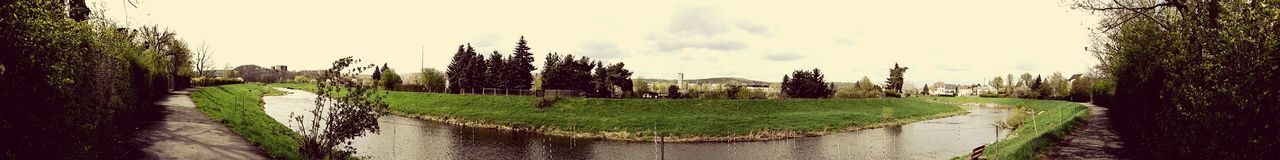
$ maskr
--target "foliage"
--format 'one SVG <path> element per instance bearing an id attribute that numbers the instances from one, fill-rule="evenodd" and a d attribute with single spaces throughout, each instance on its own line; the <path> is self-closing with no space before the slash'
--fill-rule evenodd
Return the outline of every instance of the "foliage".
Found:
<path id="1" fill-rule="evenodd" d="M 530 51 L 529 53 L 530 48 L 523 36 L 522 36 L 516 44 L 514 51 L 511 57 L 507 59 L 508 63 L 505 65 L 507 70 L 505 78 L 510 80 L 506 82 L 506 87 L 513 89 L 531 89 L 531 84 L 534 80 L 531 72 L 537 69 L 531 64 L 534 60 Z"/>
<path id="2" fill-rule="evenodd" d="M 433 68 L 425 68 L 421 70 L 420 83 L 425 87 L 427 92 L 435 92 L 439 93 L 445 91 L 446 82 L 446 78 L 444 74 L 437 70 Z"/>
<path id="3" fill-rule="evenodd" d="M 474 92 L 478 89 L 484 87 L 484 73 L 486 69 L 483 55 L 477 54 L 470 44 L 464 45 L 459 45 L 459 47 L 446 71 L 447 79 L 448 77 L 447 88 L 448 92 L 451 93 Z"/>
<path id="4" fill-rule="evenodd" d="M 854 86 L 844 87 L 835 92 L 835 98 L 847 98 L 851 99 L 866 98 L 877 98 L 884 97 L 886 93 L 878 85 L 872 84 L 869 78 L 864 76 L 864 78 L 853 85 Z"/>
<path id="5" fill-rule="evenodd" d="M 633 88 L 633 83 L 630 77 L 633 73 L 623 67 L 626 65 L 621 62 L 605 66 L 597 60 L 596 69 L 592 83 L 595 87 L 595 97 L 630 97 L 634 95 L 631 88 Z"/>
<path id="6" fill-rule="evenodd" d="M 797 70 L 790 75 L 784 75 L 782 83 L 782 92 L 786 94 L 788 97 L 795 98 L 828 98 L 834 93 L 834 84 L 828 83 L 824 80 L 825 76 L 821 73 L 819 69 L 816 68 L 811 71 Z"/>
<path id="7" fill-rule="evenodd" d="M 498 88 L 505 89 L 509 87 L 505 84 L 510 78 L 505 76 L 511 75 L 509 74 L 505 73 L 509 71 L 506 67 L 507 60 L 503 59 L 502 55 L 496 51 L 494 51 L 485 62 L 485 70 L 484 74 L 483 83 L 484 88 Z"/>
<path id="8" fill-rule="evenodd" d="M 1124 1 L 1087 1 L 1080 4 L 1084 8 L 1103 12 L 1107 15 L 1102 24 L 1107 29 L 1100 33 L 1105 39 L 1094 49 L 1100 62 L 1098 67 L 1115 82 L 1115 102 L 1111 107 L 1121 136 L 1129 139 L 1125 146 L 1143 159 L 1272 159 L 1280 155 L 1275 149 L 1280 147 L 1280 110 L 1280 86 L 1275 81 L 1280 75 L 1280 35 L 1276 27 L 1280 26 L 1280 1 L 1269 0 L 1251 1 Z"/>
<path id="9" fill-rule="evenodd" d="M 91 17 L 79 22 L 68 19 L 69 12 L 81 12 L 76 14 L 89 14 L 80 6 L 68 6 L 68 1 L 2 1 L 0 5 L 0 42 L 0 65 L 4 72 L 0 76 L 0 97 L 4 97 L 6 106 L 0 108 L 0 151 L 0 159 L 132 159 L 134 155 L 127 152 L 131 148 L 118 146 L 127 145 L 139 122 L 149 117 L 151 103 L 168 93 L 172 64 L 183 64 L 156 50 L 148 50 L 148 46 L 137 42 L 146 38 L 122 28 L 107 20 Z"/>
<path id="10" fill-rule="evenodd" d="M 350 57 L 346 57 L 333 62 L 333 67 L 325 71 L 316 84 L 316 95 L 315 107 L 309 116 L 297 115 L 290 116 L 298 122 L 299 134 L 301 135 L 299 153 L 310 159 L 332 159 L 348 157 L 356 152 L 355 148 L 349 146 L 349 140 L 367 133 L 375 133 L 379 132 L 378 118 L 386 114 L 388 107 L 384 101 L 385 91 L 378 91 L 375 87 L 363 85 L 354 79 L 359 73 L 371 68 L 377 68 L 373 64 L 363 67 L 356 67 L 344 72 L 351 64 L 360 62 Z M 395 74 L 386 69 L 383 74 Z M 303 119 L 310 118 L 309 122 Z"/>
<path id="11" fill-rule="evenodd" d="M 902 91 L 904 80 L 903 76 L 904 72 L 909 68 L 905 67 L 900 67 L 896 62 L 894 67 L 890 69 L 890 75 L 885 82 L 886 84 L 885 90 L 886 88 L 890 92 L 897 93 L 901 93 Z M 894 97 L 900 97 L 899 95 Z"/>
<path id="12" fill-rule="evenodd" d="M 640 95 L 655 93 L 653 89 L 649 84 L 647 81 L 641 80 L 645 78 L 637 78 L 639 79 L 634 79 L 632 83 L 634 84 L 633 89 L 633 91 L 637 94 L 642 94 Z"/>
<path id="13" fill-rule="evenodd" d="M 668 97 L 672 99 L 678 99 L 682 97 L 681 93 L 679 91 L 679 87 L 675 85 L 671 85 L 667 87 L 667 89 Z"/>
<path id="14" fill-rule="evenodd" d="M 569 90 L 584 91 L 589 92 L 593 91 L 597 88 L 593 82 L 592 69 L 598 65 L 589 59 L 591 58 L 583 57 L 576 59 L 572 54 L 567 54 L 562 57 L 557 53 L 550 53 L 546 59 L 541 76 L 542 79 L 541 84 L 542 89 Z"/>
<path id="15" fill-rule="evenodd" d="M 383 88 L 388 89 L 392 89 L 396 88 L 396 86 L 401 84 L 403 83 L 402 79 L 393 69 L 389 68 L 388 68 L 385 64 L 381 70 L 381 77 L 378 84 L 380 84 Z"/>
<path id="16" fill-rule="evenodd" d="M 993 80 L 988 83 L 991 86 L 997 89 L 997 93 L 1007 93 L 1006 89 L 1005 82 L 1001 76 L 995 76 Z"/>
<path id="17" fill-rule="evenodd" d="M 194 85 L 199 86 L 214 86 L 232 84 L 240 84 L 245 82 L 241 79 L 235 78 L 209 77 L 199 77 L 197 78 L 193 78 L 192 80 Z"/>

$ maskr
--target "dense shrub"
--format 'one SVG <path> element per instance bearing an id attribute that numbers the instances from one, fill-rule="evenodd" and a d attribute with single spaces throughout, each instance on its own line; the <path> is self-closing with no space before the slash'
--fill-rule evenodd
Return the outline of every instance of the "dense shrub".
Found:
<path id="1" fill-rule="evenodd" d="M 68 20 L 65 1 L 0 1 L 0 29 L 0 65 L 5 69 L 0 76 L 0 95 L 7 105 L 0 107 L 0 155 L 1 159 L 133 159 L 139 155 L 131 155 L 129 138 L 139 121 L 151 102 L 165 95 L 172 84 L 182 85 L 171 81 L 170 66 L 183 63 L 170 62 L 172 55 L 158 54 L 155 49 L 148 50 L 145 46 L 134 42 L 154 39 L 144 39 L 136 34 L 126 34 L 128 29 L 119 29 L 112 23 L 97 19 L 79 22 Z"/>
<path id="2" fill-rule="evenodd" d="M 1088 3 L 1086 8 L 1104 11 L 1106 26 L 1113 26 L 1100 34 L 1105 38 L 1096 50 L 1100 59 L 1099 68 L 1114 81 L 1114 103 L 1108 103 L 1118 132 L 1125 141 L 1125 149 L 1136 155 L 1135 159 L 1275 159 L 1280 156 L 1280 126 L 1280 86 L 1275 79 L 1280 76 L 1280 35 L 1276 27 L 1280 25 L 1280 1 L 1137 1 L 1125 0 Z M 1111 84 L 1093 85 L 1106 95 Z M 1134 8 L 1151 8 L 1139 12 Z"/>
<path id="3" fill-rule="evenodd" d="M 192 83 L 197 86 L 213 86 L 231 84 L 240 84 L 245 82 L 242 79 L 236 78 L 210 77 L 198 77 L 192 79 Z"/>

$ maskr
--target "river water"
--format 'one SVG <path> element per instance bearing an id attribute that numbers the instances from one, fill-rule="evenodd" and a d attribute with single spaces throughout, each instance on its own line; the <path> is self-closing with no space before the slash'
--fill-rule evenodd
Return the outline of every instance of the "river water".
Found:
<path id="1" fill-rule="evenodd" d="M 1007 117 L 1009 111 L 972 104 L 963 106 L 971 112 L 965 115 L 923 121 L 904 125 L 839 133 L 822 136 L 784 139 L 758 142 L 717 142 L 673 143 L 631 142 L 546 136 L 533 133 L 464 127 L 391 115 L 380 118 L 381 133 L 355 138 L 352 145 L 359 151 L 357 155 L 373 159 L 630 159 L 862 159 L 947 159 L 967 153 L 975 147 L 994 141 L 998 134 L 1003 138 L 1009 131 L 995 129 L 992 124 Z M 308 110 L 313 109 L 316 95 L 305 91 L 277 88 L 294 94 L 264 97 L 266 113 L 278 121 L 291 127 L 297 124 L 287 117 L 291 114 L 309 114 Z"/>

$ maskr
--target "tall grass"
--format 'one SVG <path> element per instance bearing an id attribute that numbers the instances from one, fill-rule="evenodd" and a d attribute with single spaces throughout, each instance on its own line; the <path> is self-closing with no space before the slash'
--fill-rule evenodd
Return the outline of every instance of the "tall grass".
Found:
<path id="1" fill-rule="evenodd" d="M 999 159 L 1034 159 L 1038 152 L 1047 151 L 1051 146 L 1076 127 L 1078 123 L 1083 121 L 1089 116 L 1089 108 L 1073 102 L 1050 100 L 1039 100 L 1008 98 L 948 97 L 923 97 L 919 99 L 951 103 L 994 103 L 1009 106 L 1021 106 L 1038 113 L 1028 118 L 1006 138 L 988 146 L 983 153 L 990 158 Z"/>
<path id="2" fill-rule="evenodd" d="M 198 109 L 213 120 L 227 126 L 240 135 L 264 149 L 275 159 L 304 159 L 298 152 L 299 145 L 296 139 L 299 135 L 266 114 L 261 105 L 263 94 L 278 94 L 282 92 L 257 83 L 250 84 L 240 84 L 216 86 L 203 88 L 191 94 L 192 99 L 196 104 Z"/>

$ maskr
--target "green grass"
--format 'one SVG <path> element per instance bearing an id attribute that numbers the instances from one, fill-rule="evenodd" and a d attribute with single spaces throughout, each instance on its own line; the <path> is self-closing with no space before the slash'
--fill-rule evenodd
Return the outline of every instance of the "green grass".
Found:
<path id="1" fill-rule="evenodd" d="M 253 82 L 252 84 L 240 84 L 206 87 L 192 93 L 191 97 L 198 107 L 197 108 L 214 121 L 224 124 L 240 135 L 264 149 L 275 159 L 304 159 L 297 151 L 299 145 L 295 139 L 299 135 L 266 114 L 261 107 L 263 93 L 280 93 L 272 89 Z"/>
<path id="2" fill-rule="evenodd" d="M 536 109 L 532 107 L 537 97 L 512 96 L 465 95 L 411 92 L 390 92 L 386 100 L 393 110 L 398 112 L 459 120 L 474 123 L 524 127 L 544 131 L 565 131 L 573 133 L 613 134 L 622 133 L 623 139 L 639 140 L 651 132 L 680 137 L 727 137 L 752 135 L 764 131 L 809 135 L 895 123 L 904 123 L 965 113 L 961 108 L 946 104 L 933 103 L 917 99 L 857 99 L 736 100 L 603 99 L 589 98 L 574 98 L 562 99 L 547 109 Z M 886 110 L 891 111 L 892 120 L 885 120 Z"/>
<path id="3" fill-rule="evenodd" d="M 949 97 L 923 97 L 918 99 L 951 103 L 993 103 L 1011 106 L 1022 106 L 1037 112 L 1044 112 L 1028 118 L 1021 127 L 1012 132 L 1012 136 L 987 147 L 983 154 L 996 159 L 1034 159 L 1038 152 L 1045 151 L 1067 134 L 1079 123 L 1085 120 L 1089 114 L 1089 108 L 1073 102 L 1048 100 L 1039 100 L 1008 98 Z"/>

